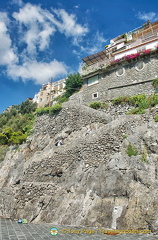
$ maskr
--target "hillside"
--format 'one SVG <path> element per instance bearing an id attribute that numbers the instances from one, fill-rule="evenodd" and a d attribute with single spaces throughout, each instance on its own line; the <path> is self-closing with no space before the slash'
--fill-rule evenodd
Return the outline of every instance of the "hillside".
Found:
<path id="1" fill-rule="evenodd" d="M 158 129 L 157 124 L 152 117 L 158 114 L 158 109 L 156 106 L 145 113 L 141 115 L 117 115 L 95 110 L 85 106 L 74 104 L 70 102 L 65 102 L 60 112 L 53 116 L 44 115 L 37 117 L 34 129 L 33 134 L 27 138 L 27 142 L 15 150 L 12 145 L 0 167 L 0 215 L 15 218 L 25 218 L 32 222 L 53 222 L 54 224 L 78 226 L 94 226 L 117 229 L 150 229 L 153 231 L 158 231 L 158 224 L 157 220 L 158 212 L 158 175 L 157 171 L 158 167 L 158 147 L 157 143 Z M 55 142 L 59 139 L 63 139 L 63 146 L 55 146 Z M 92 127 L 92 131 L 86 136 L 87 128 Z"/>

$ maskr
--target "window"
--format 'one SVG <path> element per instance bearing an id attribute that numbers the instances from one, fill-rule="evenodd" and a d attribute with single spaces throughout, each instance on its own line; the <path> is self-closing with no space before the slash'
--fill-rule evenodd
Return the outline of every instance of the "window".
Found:
<path id="1" fill-rule="evenodd" d="M 137 63 L 135 67 L 137 71 L 141 71 L 144 67 L 145 66 L 144 62 L 141 61 Z"/>
<path id="2" fill-rule="evenodd" d="M 97 75 L 94 76 L 89 78 L 88 79 L 88 86 L 98 83 L 99 76 Z"/>
<path id="3" fill-rule="evenodd" d="M 125 70 L 122 66 L 121 68 L 117 69 L 116 74 L 118 76 L 122 76 L 125 72 Z"/>
<path id="4" fill-rule="evenodd" d="M 40 98 L 40 102 L 42 102 L 42 98 Z"/>
<path id="5" fill-rule="evenodd" d="M 92 99 L 98 98 L 98 92 L 94 93 L 92 95 Z"/>

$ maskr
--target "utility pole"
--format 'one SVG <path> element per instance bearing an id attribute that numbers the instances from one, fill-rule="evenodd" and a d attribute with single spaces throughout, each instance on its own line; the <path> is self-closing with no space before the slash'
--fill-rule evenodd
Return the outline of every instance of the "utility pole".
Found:
<path id="1" fill-rule="evenodd" d="M 51 77 L 50 80 L 50 87 L 49 100 L 49 108 L 51 104 L 52 90 L 52 83 L 53 77 Z"/>

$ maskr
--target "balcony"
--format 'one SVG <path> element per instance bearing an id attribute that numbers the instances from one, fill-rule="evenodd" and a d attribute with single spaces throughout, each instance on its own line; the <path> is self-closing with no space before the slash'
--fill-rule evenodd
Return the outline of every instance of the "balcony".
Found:
<path id="1" fill-rule="evenodd" d="M 93 64 L 88 66 L 89 65 L 84 65 L 81 72 L 81 75 L 84 76 L 97 71 L 105 68 L 110 64 L 110 60 L 113 60 L 113 58 L 109 59 L 106 59 Z"/>

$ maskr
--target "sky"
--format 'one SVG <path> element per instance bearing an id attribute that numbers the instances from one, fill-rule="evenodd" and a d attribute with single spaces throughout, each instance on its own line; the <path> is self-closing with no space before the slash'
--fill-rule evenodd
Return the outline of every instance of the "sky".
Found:
<path id="1" fill-rule="evenodd" d="M 49 82 L 52 77 L 54 82 L 64 78 L 71 74 L 79 71 L 82 63 L 82 59 L 87 56 L 98 52 L 104 50 L 104 46 L 108 44 L 112 38 L 139 27 L 148 20 L 153 22 L 158 20 L 158 0 L 115 0 L 111 1 L 103 0 L 44 0 L 33 0 L 29 1 L 25 0 L 0 0 L 0 82 L 1 86 L 0 97 L 0 114 L 9 106 L 19 104 L 24 101 L 29 97 L 33 98 L 35 94 L 39 92 L 41 85 Z"/>

